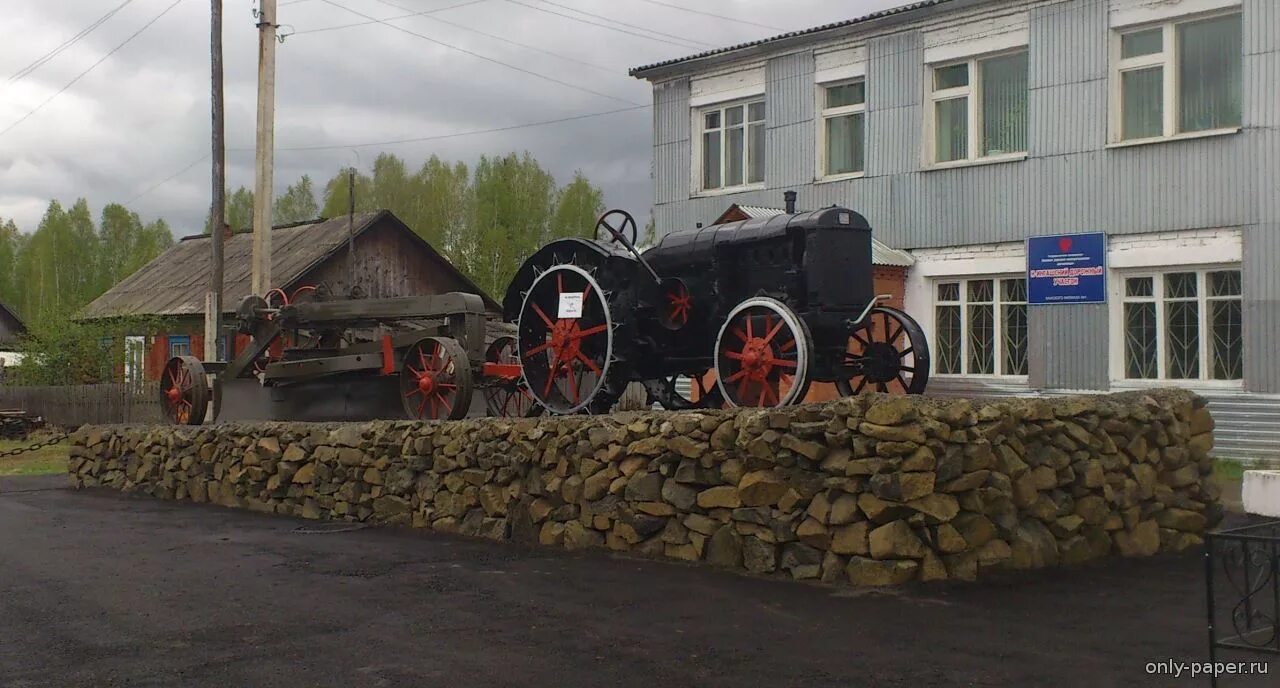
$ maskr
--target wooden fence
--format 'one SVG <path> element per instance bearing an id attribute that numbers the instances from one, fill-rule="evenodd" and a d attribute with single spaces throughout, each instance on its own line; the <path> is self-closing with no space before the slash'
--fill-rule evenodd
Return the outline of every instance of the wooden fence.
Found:
<path id="1" fill-rule="evenodd" d="M 42 416 L 49 424 L 71 428 L 84 424 L 129 423 L 142 424 L 164 422 L 159 402 L 158 382 L 140 384 L 110 384 L 40 387 L 0 386 L 0 409 L 20 409 Z"/>

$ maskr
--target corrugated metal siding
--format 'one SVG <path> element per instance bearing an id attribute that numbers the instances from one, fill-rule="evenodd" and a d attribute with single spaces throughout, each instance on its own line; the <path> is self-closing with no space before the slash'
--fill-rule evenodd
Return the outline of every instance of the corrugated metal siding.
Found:
<path id="1" fill-rule="evenodd" d="M 1280 459 L 1280 396 L 1234 393 L 1207 392 L 1198 392 L 1207 399 L 1216 424 L 1214 456 L 1226 458 L 1261 459 Z"/>
<path id="2" fill-rule="evenodd" d="M 1245 54 L 1256 54 L 1280 50 L 1280 31 L 1275 29 L 1280 26 L 1280 4 L 1273 0 L 1244 0 L 1243 5 L 1245 20 L 1243 37 Z"/>
<path id="3" fill-rule="evenodd" d="M 1244 248 L 1244 263 L 1242 267 L 1244 304 L 1243 322 L 1245 355 L 1244 360 L 1244 376 L 1250 391 L 1280 393 L 1280 367 L 1277 363 L 1277 353 L 1280 348 L 1280 271 L 1277 267 L 1277 259 L 1280 255 L 1280 221 L 1245 228 L 1243 232 Z"/>
<path id="4" fill-rule="evenodd" d="M 1061 306 L 1033 306 L 1028 309 L 1028 337 L 1038 345 L 1029 348 L 1030 384 L 1036 388 L 1088 390 L 1107 390 L 1109 385 L 1108 348 L 1108 315 L 1106 304 Z"/>
<path id="5" fill-rule="evenodd" d="M 1029 88 L 1034 89 L 1107 78 L 1108 39 L 1106 30 L 1108 3 L 1093 1 L 1057 3 L 1031 9 L 1029 69 Z"/>
<path id="6" fill-rule="evenodd" d="M 652 167 L 654 176 L 655 202 L 659 204 L 676 202 L 688 198 L 691 187 L 691 160 L 692 152 L 690 138 L 691 117 L 689 105 L 690 89 L 689 79 L 682 78 L 654 86 L 654 149 Z M 657 224 L 661 231 L 666 232 L 662 224 Z"/>
<path id="7" fill-rule="evenodd" d="M 767 88 L 766 111 L 766 178 L 772 186 L 798 185 L 813 182 L 815 166 L 815 122 L 814 60 L 812 52 L 807 51 L 770 59 L 766 67 Z"/>
<path id="8" fill-rule="evenodd" d="M 908 172 L 919 168 L 922 154 L 920 129 L 922 120 L 920 112 L 922 61 L 922 41 L 919 32 L 907 32 L 869 41 L 869 63 L 867 71 L 867 175 L 876 176 Z M 856 186 L 856 181 L 837 184 L 834 188 Z"/>
<path id="9" fill-rule="evenodd" d="M 691 117 L 689 109 L 690 83 L 689 78 L 681 78 L 654 86 L 654 120 L 655 124 L 654 141 L 656 145 L 688 140 L 690 136 Z"/>

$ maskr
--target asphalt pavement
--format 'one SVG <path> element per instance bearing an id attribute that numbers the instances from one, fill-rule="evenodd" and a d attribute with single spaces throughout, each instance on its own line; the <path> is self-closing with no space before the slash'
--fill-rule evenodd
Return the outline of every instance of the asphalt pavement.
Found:
<path id="1" fill-rule="evenodd" d="M 103 490 L 73 491 L 59 478 L 0 478 L 0 686 L 7 688 L 90 686 L 466 686 L 733 686 L 1132 686 L 1207 685 L 1206 681 L 1147 675 L 1148 662 L 1206 660 L 1202 556 L 1197 552 L 1060 570 L 1012 574 L 974 584 L 939 584 L 886 591 L 854 590 L 740 576 L 693 566 L 618 557 L 605 552 L 565 553 L 401 529 L 362 529 L 201 505 L 157 501 Z M 1223 679 L 1223 687 L 1278 685 L 1279 658 L 1266 677 Z"/>

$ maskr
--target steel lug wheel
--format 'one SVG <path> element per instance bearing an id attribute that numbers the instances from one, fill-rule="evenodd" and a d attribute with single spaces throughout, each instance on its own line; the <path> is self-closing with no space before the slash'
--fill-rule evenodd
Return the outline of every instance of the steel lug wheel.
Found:
<path id="1" fill-rule="evenodd" d="M 553 413 L 567 414 L 593 410 L 603 406 L 612 387 L 608 378 L 613 356 L 613 319 L 606 296 L 596 279 L 587 271 L 573 264 L 560 264 L 547 269 L 535 279 L 525 296 L 518 321 L 518 348 L 524 381 L 537 402 Z"/>
<path id="2" fill-rule="evenodd" d="M 204 422 L 211 397 L 204 367 L 200 360 L 192 356 L 182 356 L 170 359 L 162 372 L 160 382 L 160 395 L 161 407 L 169 422 L 179 425 L 199 425 Z"/>
<path id="3" fill-rule="evenodd" d="M 402 359 L 400 374 L 400 392 L 404 409 L 408 418 L 415 420 L 435 420 L 460 419 L 467 415 L 472 397 L 472 376 L 465 351 L 453 338 L 427 337 L 416 342 L 407 349 Z"/>
<path id="4" fill-rule="evenodd" d="M 912 394 L 923 394 L 930 374 L 930 358 L 928 345 L 923 331 L 915 320 L 902 311 L 890 307 L 878 306 L 872 309 L 858 328 L 850 333 L 842 367 L 843 372 L 836 380 L 837 389 L 846 396 L 868 390 Z"/>
<path id="5" fill-rule="evenodd" d="M 785 303 L 768 297 L 754 297 L 744 301 L 734 308 L 722 326 L 716 341 L 715 354 L 717 385 L 726 402 L 733 406 L 764 407 L 785 406 L 803 401 L 809 386 L 809 368 L 812 357 L 812 341 L 805 324 Z"/>

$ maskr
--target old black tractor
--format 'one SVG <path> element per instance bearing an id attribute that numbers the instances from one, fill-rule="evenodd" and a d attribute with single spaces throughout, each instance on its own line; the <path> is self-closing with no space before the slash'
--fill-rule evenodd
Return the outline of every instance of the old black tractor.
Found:
<path id="1" fill-rule="evenodd" d="M 630 215 L 616 209 L 599 218 L 596 239 L 570 238 L 547 243 L 522 265 L 509 287 L 503 303 L 505 317 L 517 323 L 517 343 L 524 382 L 539 405 L 557 414 L 608 411 L 629 382 L 642 381 L 653 400 L 670 409 L 729 406 L 772 407 L 803 402 L 811 382 L 832 382 L 843 396 L 869 390 L 922 394 L 929 376 L 929 352 L 923 331 L 907 313 L 882 305 L 873 287 L 871 227 L 863 216 L 846 208 L 832 207 L 810 212 L 793 212 L 667 234 L 643 254 L 636 248 L 636 223 Z"/>

